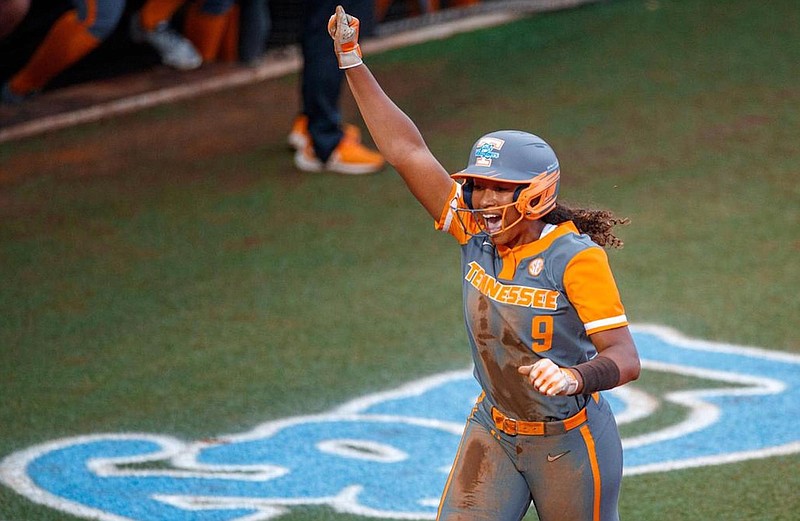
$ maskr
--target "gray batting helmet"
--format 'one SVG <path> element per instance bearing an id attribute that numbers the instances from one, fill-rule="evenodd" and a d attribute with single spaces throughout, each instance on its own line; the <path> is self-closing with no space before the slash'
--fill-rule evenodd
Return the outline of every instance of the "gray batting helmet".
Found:
<path id="1" fill-rule="evenodd" d="M 559 162 L 551 146 L 539 137 L 526 132 L 513 130 L 502 130 L 489 133 L 478 139 L 473 146 L 467 167 L 463 170 L 452 174 L 453 179 L 464 180 L 464 190 L 465 200 L 471 208 L 471 190 L 472 182 L 475 178 L 511 183 L 520 185 L 515 194 L 517 210 L 528 219 L 538 219 L 554 208 L 558 191 L 560 172 Z"/>

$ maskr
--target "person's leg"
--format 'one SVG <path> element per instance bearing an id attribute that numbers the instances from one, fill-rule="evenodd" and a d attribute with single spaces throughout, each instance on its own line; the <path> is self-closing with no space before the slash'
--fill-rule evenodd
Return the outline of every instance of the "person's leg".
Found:
<path id="1" fill-rule="evenodd" d="M 437 517 L 437 521 L 518 521 L 522 519 L 530 506 L 531 498 L 527 482 L 517 469 L 508 454 L 509 442 L 471 417 L 467 424 L 449 477 L 443 492 Z"/>
<path id="2" fill-rule="evenodd" d="M 235 0 L 200 0 L 191 4 L 186 16 L 184 34 L 189 39 L 200 54 L 204 62 L 210 62 L 216 60 L 221 50 L 224 35 L 228 25 L 227 17 Z"/>
<path id="3" fill-rule="evenodd" d="M 341 128 L 341 116 L 339 110 L 339 100 L 344 76 L 338 65 L 327 30 L 327 23 L 337 4 L 337 0 L 305 0 L 304 9 L 303 31 L 301 41 L 303 61 L 301 86 L 302 106 L 303 113 L 308 117 L 308 130 L 311 136 L 316 157 L 325 162 L 339 143 L 343 134 Z"/>
<path id="4" fill-rule="evenodd" d="M 149 44 L 157 51 L 165 65 L 181 70 L 189 70 L 194 69 L 202 65 L 202 57 L 189 40 L 170 27 L 170 20 L 179 8 L 184 4 L 187 0 L 148 0 L 136 14 L 131 18 L 130 27 L 130 34 L 133 41 L 139 43 L 143 42 Z"/>
<path id="5" fill-rule="evenodd" d="M 88 54 L 113 32 L 121 17 L 124 9 L 124 0 L 74 0 L 75 8 L 66 12 L 57 20 L 25 66 L 10 79 L 7 88 L 11 94 L 22 98 L 40 90 L 56 76 Z"/>
<path id="6" fill-rule="evenodd" d="M 606 401 L 601 398 L 599 403 L 592 399 L 587 406 L 588 419 L 584 424 L 562 435 L 532 437 L 523 447 L 524 473 L 530 484 L 534 504 L 541 521 L 558 521 L 566 519 L 578 521 L 619 521 L 618 501 L 622 475 L 622 447 L 615 420 Z"/>
<path id="7" fill-rule="evenodd" d="M 318 171 L 323 169 L 346 174 L 366 174 L 375 172 L 384 167 L 384 158 L 377 152 L 369 149 L 360 142 L 360 133 L 347 126 L 343 128 L 339 106 L 344 74 L 339 68 L 330 37 L 327 31 L 327 23 L 337 4 L 371 6 L 371 2 L 331 0 L 305 0 L 304 5 L 304 18 L 302 46 L 304 60 L 301 80 L 302 116 L 296 119 L 289 137 L 290 144 L 299 149 L 295 155 L 295 163 L 301 170 Z M 308 137 L 303 140 L 302 125 L 307 125 Z M 309 144 L 304 147 L 298 147 L 304 140 Z M 354 10 L 369 13 L 368 8 Z"/>
<path id="8" fill-rule="evenodd" d="M 240 0 L 240 27 L 239 58 L 243 63 L 250 64 L 257 62 L 264 54 L 271 31 L 272 23 L 268 0 Z"/>

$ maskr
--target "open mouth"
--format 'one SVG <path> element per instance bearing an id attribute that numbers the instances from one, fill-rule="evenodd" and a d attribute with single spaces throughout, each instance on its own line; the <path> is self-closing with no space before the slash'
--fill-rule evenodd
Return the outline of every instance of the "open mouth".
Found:
<path id="1" fill-rule="evenodd" d="M 498 232 L 502 229 L 502 214 L 495 212 L 488 212 L 481 215 L 483 219 L 486 232 L 490 234 L 494 234 Z"/>

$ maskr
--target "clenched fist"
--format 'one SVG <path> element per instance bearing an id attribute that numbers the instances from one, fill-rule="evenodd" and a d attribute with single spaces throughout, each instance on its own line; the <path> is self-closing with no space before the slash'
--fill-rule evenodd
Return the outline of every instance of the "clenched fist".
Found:
<path id="1" fill-rule="evenodd" d="M 578 387 L 578 382 L 574 374 L 568 369 L 564 369 L 559 367 L 549 359 L 544 358 L 531 365 L 519 366 L 518 371 L 519 373 L 527 376 L 534 389 L 543 394 L 550 396 L 575 394 Z"/>
<path id="2" fill-rule="evenodd" d="M 362 64 L 362 54 L 358 43 L 359 31 L 359 20 L 351 15 L 346 14 L 342 6 L 337 6 L 335 14 L 330 17 L 328 24 L 328 31 L 334 42 L 334 46 L 340 69 L 345 69 L 357 66 Z"/>

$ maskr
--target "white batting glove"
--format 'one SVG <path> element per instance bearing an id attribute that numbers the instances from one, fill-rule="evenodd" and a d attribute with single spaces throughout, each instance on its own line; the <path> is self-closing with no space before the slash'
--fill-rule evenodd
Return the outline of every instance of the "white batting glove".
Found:
<path id="1" fill-rule="evenodd" d="M 362 54 L 358 42 L 360 21 L 358 19 L 345 13 L 343 6 L 337 6 L 335 14 L 330 17 L 328 24 L 328 31 L 334 42 L 334 47 L 339 65 L 339 69 L 348 69 L 362 64 Z"/>
<path id="2" fill-rule="evenodd" d="M 559 367 L 549 359 L 543 358 L 533 364 L 519 367 L 518 372 L 526 376 L 535 390 L 548 396 L 565 395 L 575 394 L 578 387 L 578 382 L 574 374 L 568 369 L 564 369 Z"/>

